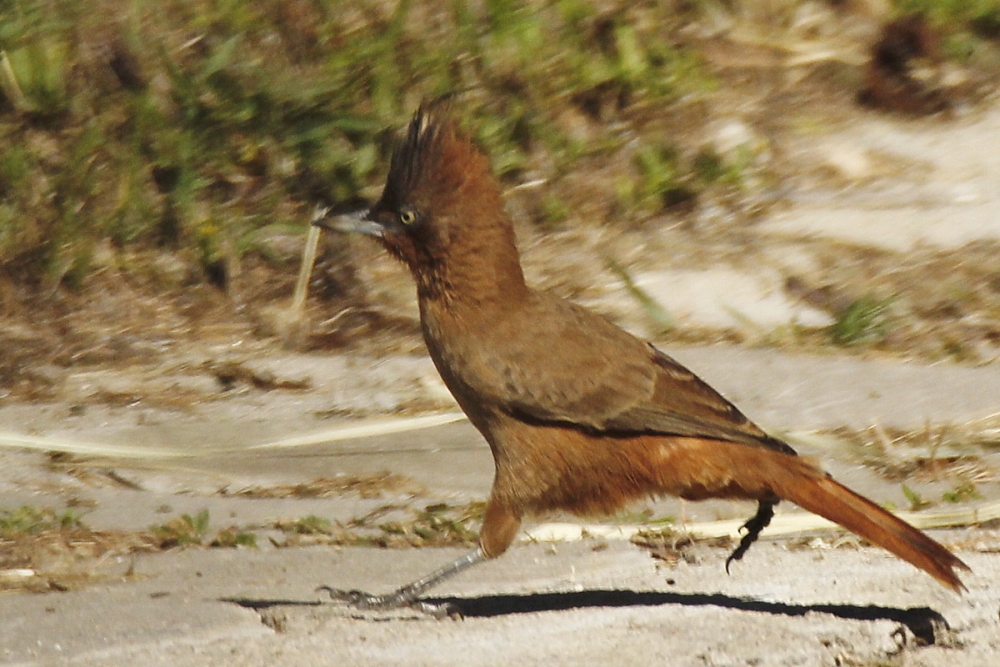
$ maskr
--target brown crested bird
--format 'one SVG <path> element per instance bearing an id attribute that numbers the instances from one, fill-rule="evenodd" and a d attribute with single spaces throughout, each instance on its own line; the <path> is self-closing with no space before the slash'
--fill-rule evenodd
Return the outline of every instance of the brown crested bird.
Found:
<path id="1" fill-rule="evenodd" d="M 359 232 L 373 237 L 409 267 L 417 286 L 422 331 L 432 360 L 456 400 L 490 446 L 495 462 L 495 476 L 476 550 L 424 578 L 383 596 L 323 587 L 334 597 L 368 609 L 420 604 L 419 595 L 438 582 L 478 562 L 500 556 L 512 543 L 525 516 L 554 509 L 581 514 L 614 513 L 632 500 L 666 494 L 692 500 L 723 498 L 757 500 L 759 510 L 745 525 L 747 532 L 725 565 L 740 558 L 771 519 L 774 505 L 783 498 L 837 523 L 906 560 L 957 592 L 964 588 L 955 570 L 969 568 L 942 545 L 867 499 L 847 489 L 781 441 L 766 434 L 712 388 L 668 356 L 583 307 L 526 286 L 511 224 L 503 209 L 500 187 L 486 159 L 440 102 L 422 105 L 410 122 L 405 139 L 396 147 L 382 196 L 370 210 L 344 216 L 320 217 L 313 223 L 340 232 Z"/>

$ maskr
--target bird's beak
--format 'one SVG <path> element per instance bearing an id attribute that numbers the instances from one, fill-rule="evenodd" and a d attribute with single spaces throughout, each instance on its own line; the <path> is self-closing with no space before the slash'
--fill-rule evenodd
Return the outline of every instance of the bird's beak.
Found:
<path id="1" fill-rule="evenodd" d="M 318 207 L 311 222 L 313 226 L 341 233 L 358 233 L 382 239 L 387 229 L 380 223 L 371 218 L 369 209 L 337 214 L 332 214 L 329 208 Z"/>

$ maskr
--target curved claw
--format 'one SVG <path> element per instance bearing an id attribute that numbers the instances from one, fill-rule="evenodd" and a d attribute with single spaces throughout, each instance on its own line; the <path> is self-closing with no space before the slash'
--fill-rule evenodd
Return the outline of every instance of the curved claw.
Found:
<path id="1" fill-rule="evenodd" d="M 761 500 L 758 505 L 758 511 L 740 529 L 746 531 L 739 544 L 726 560 L 725 565 L 725 570 L 728 575 L 731 562 L 741 560 L 752 544 L 756 541 L 763 529 L 767 527 L 774 515 L 774 507 L 777 501 Z"/>

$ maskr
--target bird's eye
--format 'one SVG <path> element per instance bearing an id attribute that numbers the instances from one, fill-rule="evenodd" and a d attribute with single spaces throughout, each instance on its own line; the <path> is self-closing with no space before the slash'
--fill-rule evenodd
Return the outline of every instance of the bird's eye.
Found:
<path id="1" fill-rule="evenodd" d="M 417 215 L 415 211 L 409 208 L 405 208 L 400 210 L 398 216 L 400 221 L 404 226 L 408 226 L 414 223 L 417 219 Z"/>

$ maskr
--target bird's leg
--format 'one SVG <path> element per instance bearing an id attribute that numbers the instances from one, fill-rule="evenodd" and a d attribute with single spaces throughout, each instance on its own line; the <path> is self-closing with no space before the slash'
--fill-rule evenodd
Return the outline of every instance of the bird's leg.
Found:
<path id="1" fill-rule="evenodd" d="M 347 591 L 326 586 L 322 586 L 316 589 L 328 592 L 332 599 L 345 601 L 356 608 L 364 610 L 373 609 L 377 610 L 407 607 L 413 607 L 438 618 L 452 615 L 455 611 L 449 603 L 435 604 L 420 601 L 419 597 L 422 593 L 443 581 L 488 558 L 480 547 L 477 548 L 451 563 L 389 594 L 375 595 L 356 590 Z"/>
<path id="2" fill-rule="evenodd" d="M 738 546 L 726 560 L 725 568 L 728 575 L 731 562 L 741 560 L 752 544 L 756 541 L 763 529 L 767 527 L 774 515 L 774 507 L 778 501 L 774 499 L 759 500 L 757 512 L 742 526 L 741 530 L 746 529 L 746 534 L 742 537 Z"/>
<path id="3" fill-rule="evenodd" d="M 374 595 L 359 591 L 346 591 L 325 586 L 316 589 L 328 592 L 332 599 L 345 601 L 359 609 L 388 609 L 404 607 L 412 607 L 439 618 L 456 614 L 457 610 L 449 603 L 436 604 L 420 601 L 419 596 L 428 589 L 484 560 L 497 557 L 506 551 L 515 538 L 521 524 L 521 514 L 492 495 L 485 509 L 480 535 L 480 543 L 478 547 L 455 561 L 389 594 Z"/>

